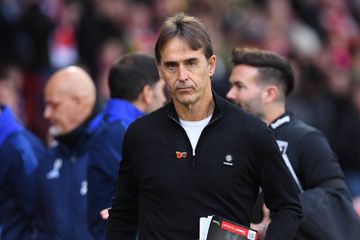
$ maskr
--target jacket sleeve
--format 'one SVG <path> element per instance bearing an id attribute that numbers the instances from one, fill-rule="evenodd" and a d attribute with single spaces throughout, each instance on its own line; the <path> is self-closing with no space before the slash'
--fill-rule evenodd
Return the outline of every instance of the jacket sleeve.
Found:
<path id="1" fill-rule="evenodd" d="M 17 134 L 9 140 L 8 144 L 4 148 L 4 156 L 0 156 L 0 160 L 10 160 L 7 168 L 3 168 L 8 172 L 2 176 L 7 177 L 7 188 L 10 189 L 17 202 L 16 204 L 22 208 L 27 214 L 34 214 L 34 204 L 35 206 L 34 198 L 35 198 L 34 194 L 35 182 L 34 171 L 38 164 L 38 158 L 28 139 L 24 136 L 20 134 Z"/>
<path id="2" fill-rule="evenodd" d="M 256 158 L 260 165 L 259 181 L 264 193 L 264 198 L 266 206 L 271 210 L 271 221 L 266 234 L 266 240 L 284 240 L 293 239 L 300 223 L 302 216 L 302 210 L 299 199 L 297 190 L 294 182 L 283 160 L 275 140 L 270 131 L 264 133 L 266 134 L 256 134 L 254 145 L 256 149 L 254 151 Z"/>
<path id="3" fill-rule="evenodd" d="M 299 196 L 303 207 L 304 216 L 312 212 L 317 205 L 318 199 L 313 196 L 319 191 L 323 191 L 331 197 L 335 195 L 344 195 L 351 203 L 351 198 L 343 178 L 343 174 L 335 155 L 325 137 L 319 132 L 313 132 L 303 137 L 298 146 L 301 146 L 300 153 L 300 166 L 302 170 L 300 178 L 303 183 L 304 192 Z M 330 180 L 336 180 L 336 183 L 326 184 Z"/>
<path id="4" fill-rule="evenodd" d="M 340 178 L 343 179 L 343 174 L 335 155 L 326 139 L 320 132 L 314 131 L 304 136 L 297 145 L 299 147 L 297 155 L 299 156 L 299 161 L 300 167 L 303 171 L 299 174 L 297 173 L 302 182 L 303 188 L 306 189 L 313 188 L 318 186 L 325 181 L 336 178 Z"/>
<path id="5" fill-rule="evenodd" d="M 138 181 L 135 176 L 134 159 L 132 159 L 130 155 L 132 150 L 130 146 L 138 146 L 130 141 L 130 137 L 126 134 L 123 144 L 122 151 L 123 158 L 120 165 L 119 173 L 116 192 L 112 202 L 111 208 L 109 211 L 109 217 L 106 229 L 106 239 L 111 240 L 115 240 L 119 239 L 126 240 L 131 240 L 135 239 L 137 226 L 138 206 Z"/>

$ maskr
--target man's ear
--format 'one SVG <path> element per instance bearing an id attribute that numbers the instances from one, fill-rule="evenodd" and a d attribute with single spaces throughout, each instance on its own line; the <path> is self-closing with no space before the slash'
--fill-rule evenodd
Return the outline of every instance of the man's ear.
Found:
<path id="1" fill-rule="evenodd" d="M 208 65 L 208 72 L 210 77 L 212 77 L 215 71 L 216 67 L 216 57 L 217 56 L 213 55 L 209 58 Z"/>
<path id="2" fill-rule="evenodd" d="M 151 101 L 153 97 L 153 90 L 151 86 L 149 85 L 145 85 L 142 90 L 140 95 L 142 100 L 145 104 L 149 104 Z"/>
<path id="3" fill-rule="evenodd" d="M 263 99 L 265 103 L 270 103 L 276 101 L 277 97 L 278 99 L 279 90 L 277 86 L 273 85 L 269 85 L 265 87 L 264 96 L 263 94 Z"/>
<path id="4" fill-rule="evenodd" d="M 78 95 L 71 96 L 71 99 L 75 102 L 76 106 L 76 108 L 79 113 L 85 110 L 86 109 L 87 109 L 89 103 L 88 102 L 87 96 L 83 95 L 76 94 Z"/>
<path id="5" fill-rule="evenodd" d="M 161 64 L 157 64 L 157 68 L 159 76 L 161 80 L 164 80 L 164 75 L 162 71 L 162 69 L 160 65 Z"/>

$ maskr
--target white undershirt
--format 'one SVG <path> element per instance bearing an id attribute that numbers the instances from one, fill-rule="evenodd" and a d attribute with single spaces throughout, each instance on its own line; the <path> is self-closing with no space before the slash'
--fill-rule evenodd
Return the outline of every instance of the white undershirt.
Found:
<path id="1" fill-rule="evenodd" d="M 203 130 L 209 122 L 212 116 L 211 114 L 210 116 L 206 118 L 199 121 L 187 121 L 180 119 L 179 118 L 181 126 L 184 128 L 191 143 L 191 145 L 193 150 L 193 154 L 195 157 L 195 150 L 200 136 Z"/>

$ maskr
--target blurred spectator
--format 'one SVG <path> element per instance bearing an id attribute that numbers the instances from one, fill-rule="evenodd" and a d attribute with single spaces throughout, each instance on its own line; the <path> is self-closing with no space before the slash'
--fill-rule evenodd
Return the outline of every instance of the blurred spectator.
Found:
<path id="1" fill-rule="evenodd" d="M 16 45 L 17 39 L 19 36 L 19 31 L 21 16 L 21 7 L 18 1 L 0 1 L 0 31 L 2 35 L 0 39 L 0 64 L 4 64 L 15 63 L 16 59 L 19 58 L 19 52 Z"/>
<path id="2" fill-rule="evenodd" d="M 358 73 L 354 73 L 353 77 L 350 88 L 351 86 L 350 104 L 343 109 L 342 113 L 339 117 L 339 125 L 336 131 L 337 135 L 336 139 L 334 142 L 335 151 L 337 152 L 340 162 L 344 170 L 346 176 L 346 180 L 349 187 L 349 189 L 353 196 L 359 198 L 360 196 L 360 125 L 360 76 Z"/>
<path id="3" fill-rule="evenodd" d="M 88 210 L 90 231 L 95 239 L 105 239 L 105 227 L 107 216 L 107 210 L 111 205 L 111 200 L 115 192 L 119 167 L 119 164 L 122 158 L 121 152 L 123 137 L 127 126 L 136 119 L 159 108 L 165 103 L 166 99 L 164 95 L 164 81 L 160 79 L 157 70 L 155 59 L 145 54 L 132 53 L 124 55 L 116 61 L 114 61 L 109 74 L 108 81 L 111 98 L 107 101 L 104 113 L 104 119 L 107 124 L 105 128 L 96 136 L 96 139 L 90 151 L 91 159 L 89 168 L 88 179 L 89 190 L 88 194 L 89 202 Z"/>
<path id="4" fill-rule="evenodd" d="M 164 93 L 165 82 L 160 79 L 157 71 L 156 64 L 151 57 L 141 54 L 126 54 L 115 62 L 110 69 L 108 80 L 111 98 L 107 103 L 105 110 L 105 119 L 111 122 L 118 119 L 126 129 L 135 119 L 153 111 L 165 104 L 166 100 Z"/>
<path id="5" fill-rule="evenodd" d="M 28 69 L 36 73 L 49 69 L 48 47 L 48 43 L 50 35 L 54 28 L 55 24 L 53 20 L 48 16 L 46 11 L 35 1 L 22 1 L 23 5 L 23 14 L 21 20 L 21 31 L 17 39 L 16 43 L 18 43 L 17 47 L 20 52 L 20 63 L 23 64 L 24 68 Z"/>
<path id="6" fill-rule="evenodd" d="M 49 151 L 48 155 L 41 158 L 37 174 L 37 191 L 39 220 L 38 225 L 40 239 L 91 239 L 87 221 L 87 192 L 88 188 L 87 175 L 89 160 L 89 151 L 91 148 L 91 143 L 95 135 L 101 130 L 101 115 L 98 115 L 98 111 L 96 103 L 96 92 L 94 82 L 82 68 L 72 66 L 61 69 L 52 75 L 46 85 L 44 95 L 46 104 L 44 114 L 45 118 L 49 120 L 51 124 L 49 132 L 55 141 Z"/>
<path id="7" fill-rule="evenodd" d="M 0 239 L 5 240 L 13 240 L 32 239 L 34 231 L 35 201 L 35 181 L 34 170 L 38 165 L 38 161 L 45 151 L 43 144 L 30 132 L 23 127 L 16 119 L 9 107 L 0 104 L 0 203 Z"/>
<path id="8" fill-rule="evenodd" d="M 144 3 L 138 3 L 136 4 L 132 4 L 131 9 L 132 14 L 129 18 L 129 22 L 127 26 L 127 32 L 128 40 L 130 47 L 133 51 L 141 52 L 152 55 L 154 50 L 155 43 L 157 35 L 153 27 L 154 18 L 151 10 L 150 6 Z"/>
<path id="9" fill-rule="evenodd" d="M 76 33 L 76 27 L 79 21 L 81 12 L 80 3 L 77 1 L 67 1 L 67 3 L 63 2 L 58 2 L 63 4 L 59 5 L 59 13 L 56 19 L 57 24 L 49 39 L 49 57 L 52 68 L 57 69 L 61 68 L 77 63 L 79 56 L 77 48 Z"/>
<path id="10" fill-rule="evenodd" d="M 117 38 L 109 38 L 104 41 L 100 48 L 98 55 L 98 68 L 97 83 L 97 87 L 100 99 L 104 101 L 108 100 L 110 96 L 109 88 L 108 83 L 108 74 L 112 64 L 125 52 L 126 48 L 121 40 Z"/>
<path id="11" fill-rule="evenodd" d="M 188 9 L 189 5 L 189 0 L 184 0 L 180 1 L 176 0 L 151 0 L 149 1 L 152 5 L 153 9 L 153 13 L 155 20 L 155 29 L 158 31 L 161 25 L 165 19 L 169 17 L 174 15 L 175 13 L 185 11 Z"/>
<path id="12" fill-rule="evenodd" d="M 76 27 L 76 38 L 78 45 L 77 44 L 80 60 L 80 62 L 84 64 L 89 70 L 91 76 L 95 77 L 101 74 L 99 72 L 98 57 L 100 54 L 101 48 L 106 41 L 111 38 L 122 40 L 125 47 L 126 45 L 124 31 L 125 33 L 126 25 L 130 12 L 128 11 L 129 7 L 129 0 L 98 0 L 86 1 L 82 1 L 83 9 L 78 25 Z"/>
<path id="13" fill-rule="evenodd" d="M 23 90 L 23 80 L 22 75 L 19 68 L 15 66 L 7 66 L 0 69 L 0 103 L 8 106 L 11 110 L 17 120 L 23 123 L 26 123 L 26 118 L 24 110 L 24 100 L 21 95 Z"/>
<path id="14" fill-rule="evenodd" d="M 308 124 L 319 129 L 327 138 L 331 138 L 336 127 L 336 119 L 335 117 L 336 109 L 333 101 L 327 90 L 326 83 L 327 85 L 327 77 L 322 70 L 310 61 L 313 58 L 296 56 L 295 66 L 297 67 L 296 81 L 296 85 L 294 93 L 290 95 L 286 104 L 287 104 L 288 109 L 292 111 L 296 117 L 304 121 Z"/>

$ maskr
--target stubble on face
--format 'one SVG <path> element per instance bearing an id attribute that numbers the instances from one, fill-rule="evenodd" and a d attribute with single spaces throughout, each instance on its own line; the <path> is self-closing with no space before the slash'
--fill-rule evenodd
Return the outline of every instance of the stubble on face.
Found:
<path id="1" fill-rule="evenodd" d="M 234 103 L 240 107 L 244 110 L 258 117 L 263 117 L 262 101 L 262 97 L 261 96 L 263 87 L 258 81 L 258 72 L 257 68 L 247 65 L 236 65 L 233 69 L 230 78 L 231 89 L 228 93 L 227 97 Z"/>

